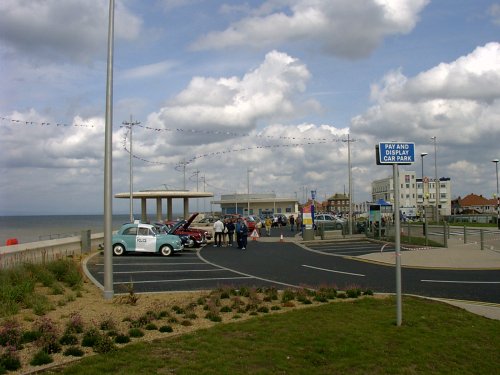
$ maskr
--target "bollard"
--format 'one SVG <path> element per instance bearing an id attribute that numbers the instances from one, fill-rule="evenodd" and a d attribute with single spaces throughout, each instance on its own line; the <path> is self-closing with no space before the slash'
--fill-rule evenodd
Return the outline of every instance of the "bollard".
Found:
<path id="1" fill-rule="evenodd" d="M 467 228 L 465 224 L 464 225 L 464 244 L 468 243 L 467 242 Z"/>
<path id="2" fill-rule="evenodd" d="M 82 230 L 81 233 L 81 252 L 82 254 L 86 254 L 91 252 L 91 230 Z"/>
<path id="3" fill-rule="evenodd" d="M 444 233 L 444 247 L 447 248 L 448 248 L 448 233 L 446 232 L 449 232 L 449 228 L 446 224 L 446 222 L 443 222 L 444 226 L 443 225 Z"/>
<path id="4" fill-rule="evenodd" d="M 482 229 L 480 229 L 480 249 L 483 250 L 484 250 L 484 230 Z"/>

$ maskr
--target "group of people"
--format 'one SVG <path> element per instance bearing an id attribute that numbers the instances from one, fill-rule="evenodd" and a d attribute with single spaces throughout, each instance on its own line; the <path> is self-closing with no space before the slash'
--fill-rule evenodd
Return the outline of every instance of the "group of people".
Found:
<path id="1" fill-rule="evenodd" d="M 225 218 L 223 222 L 220 218 L 213 224 L 214 232 L 214 247 L 218 247 L 233 246 L 234 235 L 236 234 L 237 249 L 245 250 L 247 246 L 248 228 L 245 222 L 242 217 L 240 217 L 236 219 Z"/>

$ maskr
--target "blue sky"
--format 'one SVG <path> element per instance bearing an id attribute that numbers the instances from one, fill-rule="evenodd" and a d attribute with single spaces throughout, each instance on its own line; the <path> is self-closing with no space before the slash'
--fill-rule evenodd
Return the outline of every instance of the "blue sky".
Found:
<path id="1" fill-rule="evenodd" d="M 179 162 L 186 161 L 187 189 L 196 190 L 195 172 L 206 181 L 198 181 L 198 188 L 219 194 L 247 191 L 247 169 L 251 168 L 251 191 L 256 193 L 275 192 L 280 196 L 302 196 L 314 188 L 321 199 L 348 188 L 346 136 L 353 138 L 352 148 L 354 201 L 370 200 L 370 181 L 391 175 L 391 168 L 374 165 L 374 144 L 389 140 L 415 142 L 417 153 L 426 152 L 424 174 L 434 176 L 434 150 L 430 137 L 437 136 L 438 175 L 452 178 L 453 197 L 474 193 L 491 197 L 496 190 L 493 159 L 500 158 L 500 1 L 474 0 L 325 0 L 218 1 L 214 0 L 117 0 L 115 16 L 113 174 L 113 192 L 129 191 L 129 155 L 123 144 L 129 139 L 121 123 L 132 118 L 142 124 L 133 131 L 134 189 L 183 188 L 183 174 L 175 170 Z M 0 5 L 0 119 L 0 147 L 1 151 L 0 214 L 102 213 L 107 21 L 108 0 L 35 1 L 3 0 Z M 127 213 L 128 203 L 116 199 L 113 211 Z M 420 161 L 404 169 L 420 172 Z"/>

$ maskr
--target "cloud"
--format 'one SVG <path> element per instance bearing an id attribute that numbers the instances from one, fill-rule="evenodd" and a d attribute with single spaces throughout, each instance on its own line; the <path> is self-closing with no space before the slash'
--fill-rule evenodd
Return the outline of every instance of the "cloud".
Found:
<path id="1" fill-rule="evenodd" d="M 492 17 L 492 21 L 495 25 L 499 25 L 500 27 L 500 4 L 492 4 L 489 9 L 488 12 L 491 17 Z"/>
<path id="2" fill-rule="evenodd" d="M 174 67 L 177 63 L 170 61 L 163 61 L 155 63 L 141 66 L 125 70 L 120 73 L 121 77 L 125 79 L 139 79 L 159 76 L 167 72 Z"/>
<path id="3" fill-rule="evenodd" d="M 3 0 L 0 4 L 0 39 L 5 44 L 4 53 L 8 51 L 20 51 L 29 56 L 31 61 L 41 61 L 59 59 L 65 61 L 76 61 L 86 63 L 92 61 L 94 57 L 101 55 L 105 60 L 108 18 L 108 2 L 104 1 L 70 0 L 61 1 L 55 0 Z M 117 1 L 115 8 L 115 37 L 119 39 L 132 40 L 137 37 L 141 29 L 142 21 L 125 7 L 122 1 Z"/>
<path id="4" fill-rule="evenodd" d="M 266 54 L 264 61 L 255 69 L 247 73 L 241 78 L 235 76 L 215 78 L 207 77 L 196 77 L 191 80 L 187 87 L 177 95 L 161 110 L 149 116 L 148 123 L 161 127 L 174 128 L 228 130 L 237 131 L 248 131 L 255 128 L 259 121 L 292 116 L 300 105 L 299 95 L 305 90 L 310 74 L 305 65 L 298 60 L 284 53 L 273 51 Z M 210 138 L 206 137 L 205 143 L 210 142 Z"/>
<path id="5" fill-rule="evenodd" d="M 351 59 L 363 58 L 370 55 L 386 36 L 409 33 L 415 26 L 420 12 L 427 4 L 429 0 L 374 0 L 359 2 L 347 0 L 312 1 L 308 0 L 291 0 L 282 2 L 268 1 L 260 7 L 259 14 L 244 18 L 230 25 L 225 31 L 211 32 L 197 40 L 191 47 L 197 50 L 230 48 L 236 46 L 250 46 L 256 48 L 264 48 L 292 42 L 300 42 L 313 44 L 328 54 Z"/>

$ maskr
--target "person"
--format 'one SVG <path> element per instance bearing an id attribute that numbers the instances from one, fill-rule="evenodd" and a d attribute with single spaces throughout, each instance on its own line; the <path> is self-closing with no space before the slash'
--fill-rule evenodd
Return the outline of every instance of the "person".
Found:
<path id="1" fill-rule="evenodd" d="M 222 239 L 224 227 L 224 225 L 220 218 L 214 223 L 213 227 L 214 229 L 214 247 L 221 247 L 222 243 Z"/>
<path id="2" fill-rule="evenodd" d="M 270 217 L 268 215 L 265 220 L 265 225 L 267 236 L 270 236 L 271 234 L 272 221 Z"/>
<path id="3" fill-rule="evenodd" d="M 293 215 L 292 214 L 289 218 L 290 226 L 292 232 L 294 231 L 295 221 L 295 219 Z"/>
<path id="4" fill-rule="evenodd" d="M 263 222 L 259 219 L 256 224 L 255 226 L 257 230 L 259 237 L 261 236 L 262 223 Z"/>
<path id="5" fill-rule="evenodd" d="M 243 219 L 240 216 L 236 225 L 236 230 L 238 249 L 241 249 L 246 250 L 248 232 L 248 228 L 245 223 Z"/>
<path id="6" fill-rule="evenodd" d="M 301 229 L 302 220 L 300 215 L 299 215 L 296 220 L 296 227 L 298 233 Z"/>
<path id="7" fill-rule="evenodd" d="M 228 246 L 228 230 L 227 226 L 228 222 L 229 219 L 225 218 L 223 222 L 224 226 L 222 234 L 222 238 L 223 246 L 224 247 Z"/>
<path id="8" fill-rule="evenodd" d="M 235 228 L 235 227 L 234 223 L 232 219 L 228 219 L 228 221 L 226 225 L 227 230 L 228 230 L 227 234 L 228 240 L 228 246 L 232 246 L 233 244 L 233 239 Z"/>
<path id="9" fill-rule="evenodd" d="M 272 227 L 278 227 L 278 216 L 274 216 L 273 218 L 273 222 Z"/>

